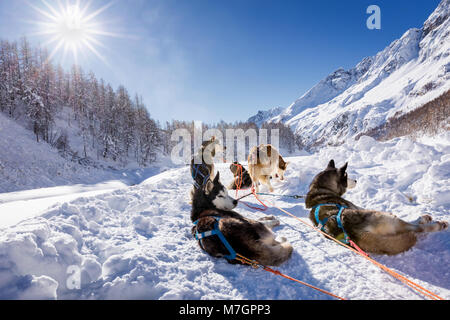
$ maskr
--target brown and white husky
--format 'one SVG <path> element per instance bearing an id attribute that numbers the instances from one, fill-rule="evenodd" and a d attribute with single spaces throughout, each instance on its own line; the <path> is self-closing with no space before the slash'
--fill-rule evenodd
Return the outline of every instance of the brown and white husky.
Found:
<path id="1" fill-rule="evenodd" d="M 416 222 L 408 223 L 390 213 L 363 209 L 346 200 L 342 197 L 346 190 L 356 186 L 356 181 L 348 178 L 347 171 L 347 164 L 340 168 L 336 168 L 332 159 L 326 169 L 317 175 L 311 183 L 306 199 L 306 207 L 311 208 L 310 219 L 316 226 L 315 210 L 316 206 L 322 204 L 333 204 L 346 206 L 341 216 L 342 225 L 351 240 L 366 252 L 393 255 L 406 251 L 416 244 L 418 233 L 440 231 L 448 228 L 448 223 L 440 221 L 434 223 L 431 216 L 423 215 Z M 339 208 L 334 205 L 325 205 L 320 207 L 319 220 L 327 220 L 324 227 L 324 231 L 335 238 L 343 234 L 343 230 L 338 226 L 337 219 Z"/>
<path id="2" fill-rule="evenodd" d="M 284 161 L 278 150 L 271 145 L 266 145 L 262 144 L 252 149 L 249 155 L 248 160 L 249 173 L 257 192 L 259 192 L 259 182 L 268 186 L 271 193 L 274 190 L 269 180 L 273 177 L 277 177 L 284 181 L 284 174 L 287 168 L 288 162 Z"/>

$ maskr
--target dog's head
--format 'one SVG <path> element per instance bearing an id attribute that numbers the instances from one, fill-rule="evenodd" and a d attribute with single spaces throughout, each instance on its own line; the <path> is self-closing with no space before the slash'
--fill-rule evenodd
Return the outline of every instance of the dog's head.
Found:
<path id="1" fill-rule="evenodd" d="M 277 171 L 277 174 L 280 179 L 280 180 L 284 180 L 284 174 L 286 170 L 289 163 L 289 162 L 284 161 L 284 160 L 280 154 L 279 159 Z"/>
<path id="2" fill-rule="evenodd" d="M 240 170 L 237 169 L 243 168 L 242 169 L 242 175 L 246 170 L 246 169 L 242 167 L 242 166 L 239 162 L 235 161 L 230 166 L 230 170 L 233 174 L 234 178 L 235 177 L 239 174 L 241 174 Z"/>
<path id="3" fill-rule="evenodd" d="M 233 198 L 229 196 L 227 189 L 220 183 L 220 175 L 218 171 L 214 181 L 208 180 L 203 190 L 209 202 L 211 202 L 215 208 L 222 210 L 229 211 L 234 209 L 238 205 L 238 201 Z"/>
<path id="4" fill-rule="evenodd" d="M 221 153 L 225 151 L 226 149 L 226 147 L 221 145 L 219 140 L 214 136 L 209 140 L 205 141 L 202 144 L 203 153 L 206 153 L 204 152 L 211 154 L 212 157 L 215 157 L 216 153 Z"/>
<path id="5" fill-rule="evenodd" d="M 335 193 L 341 196 L 345 193 L 347 189 L 353 189 L 356 185 L 357 181 L 349 178 L 346 171 L 349 163 L 347 163 L 339 169 L 335 167 L 335 163 L 333 159 L 328 164 L 327 168 L 316 176 L 310 186 L 310 190 L 313 189 L 325 189 L 330 190 Z"/>

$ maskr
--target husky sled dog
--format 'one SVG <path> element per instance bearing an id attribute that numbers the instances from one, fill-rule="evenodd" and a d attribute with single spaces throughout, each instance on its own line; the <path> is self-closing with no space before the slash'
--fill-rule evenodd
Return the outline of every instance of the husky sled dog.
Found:
<path id="1" fill-rule="evenodd" d="M 265 265 L 277 266 L 289 259 L 293 250 L 292 246 L 283 238 L 280 242 L 275 239 L 275 236 L 271 229 L 280 224 L 274 217 L 267 217 L 259 221 L 252 220 L 244 217 L 233 210 L 237 205 L 238 201 L 229 196 L 227 190 L 219 181 L 220 174 L 218 172 L 213 181 L 209 180 L 204 187 L 195 190 L 193 197 L 191 216 L 192 221 L 195 225 L 192 230 L 192 234 L 198 238 L 198 233 L 207 233 L 214 230 L 216 225 L 224 237 L 234 251 L 250 259 L 255 260 Z M 213 257 L 226 257 L 229 263 L 239 263 L 239 261 L 230 259 L 227 256 L 231 253 L 217 235 L 200 238 L 199 243 L 201 248 Z"/>
<path id="2" fill-rule="evenodd" d="M 238 162 L 234 162 L 234 163 L 230 165 L 230 170 L 233 174 L 234 178 L 233 182 L 229 185 L 228 189 L 232 190 L 236 190 L 239 185 L 241 189 L 246 189 L 251 188 L 252 184 L 252 180 L 247 170 Z M 241 170 L 242 167 L 242 172 Z"/>
<path id="3" fill-rule="evenodd" d="M 205 185 L 208 180 L 212 180 L 214 177 L 214 158 L 216 155 L 216 153 L 222 152 L 227 149 L 222 146 L 218 140 L 214 136 L 209 140 L 203 142 L 200 148 L 197 153 L 191 160 L 190 168 L 191 174 L 194 180 L 194 187 L 199 188 Z"/>
<path id="4" fill-rule="evenodd" d="M 259 192 L 259 182 L 263 183 L 269 187 L 270 192 L 273 192 L 274 190 L 270 182 L 271 177 L 278 177 L 282 180 L 284 180 L 284 174 L 287 168 L 288 162 L 285 162 L 281 155 L 279 154 L 278 150 L 271 145 L 263 145 L 265 144 L 252 148 L 248 158 L 249 172 L 251 178 L 256 187 L 256 191 Z"/>
<path id="5" fill-rule="evenodd" d="M 327 168 L 313 179 L 306 200 L 306 208 L 312 208 L 309 217 L 316 226 L 321 223 L 323 231 L 337 239 L 346 235 L 362 249 L 369 253 L 394 255 L 409 250 L 416 243 L 418 233 L 439 231 L 448 228 L 448 222 L 433 222 L 431 216 L 424 215 L 414 222 L 408 223 L 389 213 L 362 209 L 342 197 L 346 190 L 356 187 L 356 181 L 349 179 L 346 171 L 348 164 L 339 169 L 335 167 L 335 163 L 331 159 Z M 342 215 L 339 220 L 339 211 Z M 318 215 L 315 214 L 318 209 Z"/>

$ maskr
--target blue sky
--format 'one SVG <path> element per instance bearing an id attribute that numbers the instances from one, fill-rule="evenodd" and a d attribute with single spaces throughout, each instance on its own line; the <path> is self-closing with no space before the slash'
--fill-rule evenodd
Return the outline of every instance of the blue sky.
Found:
<path id="1" fill-rule="evenodd" d="M 110 7 L 94 19 L 101 23 L 103 29 L 122 36 L 118 37 L 97 37 L 104 46 L 96 46 L 107 63 L 87 51 L 85 56 L 80 56 L 79 63 L 86 71 L 90 70 L 116 87 L 122 83 L 133 94 L 138 93 L 142 96 L 152 116 L 162 122 L 173 119 L 184 120 L 200 120 L 206 122 L 245 120 L 261 109 L 267 109 L 278 106 L 287 107 L 316 83 L 341 66 L 347 69 L 354 66 L 365 57 L 376 54 L 402 35 L 409 28 L 420 27 L 438 4 L 439 0 L 414 1 L 398 0 L 289 1 L 285 0 L 115 0 Z M 38 29 L 33 22 L 45 19 L 24 0 L 0 0 L 0 38 L 14 40 L 26 34 L 32 42 L 43 43 L 47 40 L 45 36 L 31 36 Z M 366 8 L 374 3 L 381 8 L 381 30 L 368 30 L 366 26 Z M 93 0 L 89 11 L 94 11 L 109 2 L 104 0 Z M 74 62 L 71 57 L 61 61 L 61 55 L 55 55 L 55 62 L 62 62 L 66 69 Z M 40 0 L 28 0 L 37 7 L 46 8 Z M 47 0 L 49 4 L 57 7 L 57 0 Z M 88 1 L 80 0 L 82 6 Z"/>

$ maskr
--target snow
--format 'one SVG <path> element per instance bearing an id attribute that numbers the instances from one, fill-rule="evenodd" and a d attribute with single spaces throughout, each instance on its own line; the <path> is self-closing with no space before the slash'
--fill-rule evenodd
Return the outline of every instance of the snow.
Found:
<path id="1" fill-rule="evenodd" d="M 45 143 L 36 143 L 33 133 L 0 113 L 0 143 L 4 151 L 0 153 L 0 299 L 271 299 L 331 299 L 322 293 L 263 271 L 244 266 L 228 264 L 224 259 L 213 258 L 202 252 L 191 233 L 189 194 L 193 183 L 187 166 L 176 166 L 163 157 L 152 168 L 117 170 L 105 166 L 96 168 L 69 161 Z M 450 88 L 450 44 L 448 40 L 450 1 L 444 0 L 420 29 L 412 29 L 375 56 L 363 59 L 353 70 L 338 69 L 286 109 L 276 108 L 258 114 L 254 119 L 261 123 L 267 119 L 285 122 L 293 127 L 304 141 L 313 143 L 318 141 L 326 145 L 314 154 L 303 152 L 286 159 L 290 163 L 283 182 L 274 181 L 276 194 L 305 195 L 314 176 L 326 167 L 331 158 L 340 166 L 349 161 L 349 176 L 358 181 L 357 187 L 347 193 L 346 198 L 362 208 L 391 212 L 410 222 L 425 214 L 447 222 L 450 205 L 450 132 L 431 137 L 424 136 L 415 141 L 402 137 L 381 143 L 365 135 L 355 142 L 354 134 L 377 126 L 398 112 L 406 112 L 424 104 Z M 266 214 L 274 216 L 282 222 L 275 230 L 277 236 L 287 238 L 294 247 L 293 257 L 279 268 L 281 272 L 348 299 L 424 299 L 420 295 L 354 253 L 330 241 L 275 208 L 280 207 L 307 221 L 309 213 L 302 201 L 290 198 L 262 196 L 262 200 L 271 207 L 264 214 L 240 204 L 235 210 L 255 220 Z M 372 256 L 378 261 L 446 299 L 450 299 L 450 237 L 447 231 L 421 235 L 415 248 L 396 256 Z M 228 164 L 215 164 L 224 185 L 233 180 Z M 77 137 L 74 127 L 68 129 L 70 137 Z M 243 201 L 259 204 L 252 196 Z M 433 83 L 428 91 L 423 89 Z"/>
<path id="2" fill-rule="evenodd" d="M 0 143 L 4 151 L 0 153 L 0 228 L 13 225 L 25 219 L 42 214 L 46 210 L 53 205 L 70 201 L 80 197 L 93 196 L 139 183 L 149 177 L 173 167 L 172 163 L 165 166 L 163 157 L 151 167 L 145 168 L 130 168 L 122 170 L 81 165 L 77 162 L 71 161 L 60 156 L 57 151 L 45 142 L 37 143 L 34 136 L 33 132 L 23 127 L 17 122 L 0 113 Z"/>
<path id="3" fill-rule="evenodd" d="M 163 164 L 168 161 L 163 157 L 147 168 L 142 168 L 130 166 L 121 170 L 109 167 L 107 162 L 101 162 L 97 167 L 82 165 L 75 161 L 61 157 L 56 149 L 44 142 L 37 143 L 33 132 L 23 127 L 18 123 L 0 112 L 0 144 L 2 148 L 0 155 L 0 193 L 6 193 L 43 188 L 47 190 L 34 191 L 42 194 L 39 198 L 55 197 L 58 193 L 69 194 L 80 193 L 97 190 L 111 190 L 127 185 L 131 185 L 139 183 L 148 177 L 174 166 L 171 164 Z M 16 196 L 28 199 L 37 197 L 26 193 L 18 195 L 7 195 L 8 202 Z M 0 206 L 5 202 L 4 197 L 0 197 Z M 67 188 L 50 189 L 63 186 L 71 186 Z M 70 136 L 76 137 L 75 133 Z"/>
<path id="4" fill-rule="evenodd" d="M 284 109 L 280 107 L 277 107 L 270 109 L 267 111 L 258 111 L 258 113 L 247 120 L 247 122 L 251 122 L 256 124 L 259 128 L 265 122 L 270 119 L 281 113 Z"/>
<path id="5" fill-rule="evenodd" d="M 47 209 L 55 204 L 67 202 L 82 197 L 93 196 L 117 189 L 126 187 L 127 185 L 120 181 L 111 181 L 92 185 L 80 185 L 64 186 L 49 188 L 45 188 L 16 192 L 6 193 L 0 194 L 0 227 L 4 227 L 13 225 L 21 221 L 43 213 Z"/>
<path id="6" fill-rule="evenodd" d="M 394 41 L 387 47 L 374 56 L 365 58 L 356 66 L 350 70 L 338 69 L 308 91 L 286 109 L 271 117 L 265 117 L 263 121 L 282 122 L 290 126 L 306 147 L 321 145 L 337 145 L 343 143 L 357 135 L 378 127 L 394 116 L 398 116 L 420 107 L 438 97 L 450 89 L 450 37 L 450 1 L 443 0 L 427 20 L 421 29 L 413 28 L 405 32 L 401 38 Z M 272 114 L 260 112 L 260 117 Z"/>
<path id="7" fill-rule="evenodd" d="M 82 166 L 75 162 L 68 161 L 60 156 L 56 149 L 51 148 L 46 142 L 38 143 L 37 144 L 33 132 L 22 127 L 18 123 L 2 114 L 0 114 L 0 144 L 4 151 L 0 153 L 0 192 L 9 192 L 46 187 L 52 187 L 76 183 L 87 183 L 92 184 L 114 179 L 118 179 L 118 174 L 112 170 L 99 170 L 95 168 Z"/>
<path id="8" fill-rule="evenodd" d="M 178 167 L 155 175 L 138 185 L 125 187 L 93 196 L 87 196 L 57 204 L 38 215 L 0 229 L 0 298 L 5 299 L 290 299 L 330 299 L 330 297 L 299 284 L 250 267 L 229 264 L 223 259 L 213 258 L 201 251 L 191 234 L 189 195 L 192 183 L 188 167 Z M 349 175 L 358 181 L 358 186 L 345 196 L 360 207 L 391 212 L 406 220 L 414 220 L 427 213 L 437 220 L 447 220 L 450 207 L 450 134 L 432 139 L 424 137 L 419 143 L 401 137 L 387 142 L 378 142 L 368 136 L 337 147 L 325 147 L 315 154 L 291 157 L 285 181 L 275 183 L 276 193 L 289 194 L 305 194 L 313 177 L 325 167 L 331 158 L 340 166 L 349 160 Z M 349 299 L 423 299 L 423 297 L 365 260 L 346 249 L 326 239 L 273 207 L 264 213 L 252 210 L 241 204 L 235 210 L 246 216 L 257 219 L 265 214 L 277 216 L 282 225 L 275 229 L 276 234 L 287 238 L 294 247 L 293 258 L 278 268 L 281 272 Z M 374 256 L 375 259 L 446 299 L 450 298 L 450 272 L 447 267 L 450 261 L 450 238 L 448 230 L 421 236 L 417 245 L 407 252 L 396 256 Z M 302 201 L 288 198 L 262 197 L 269 206 L 279 206 L 307 221 L 309 213 Z M 226 185 L 233 179 L 227 164 L 217 164 L 216 169 L 220 171 L 222 182 Z M 0 210 L 1 223 L 12 213 Z M 21 199 L 20 195 L 9 195 L 9 199 Z M 258 205 L 253 197 L 244 200 Z"/>

